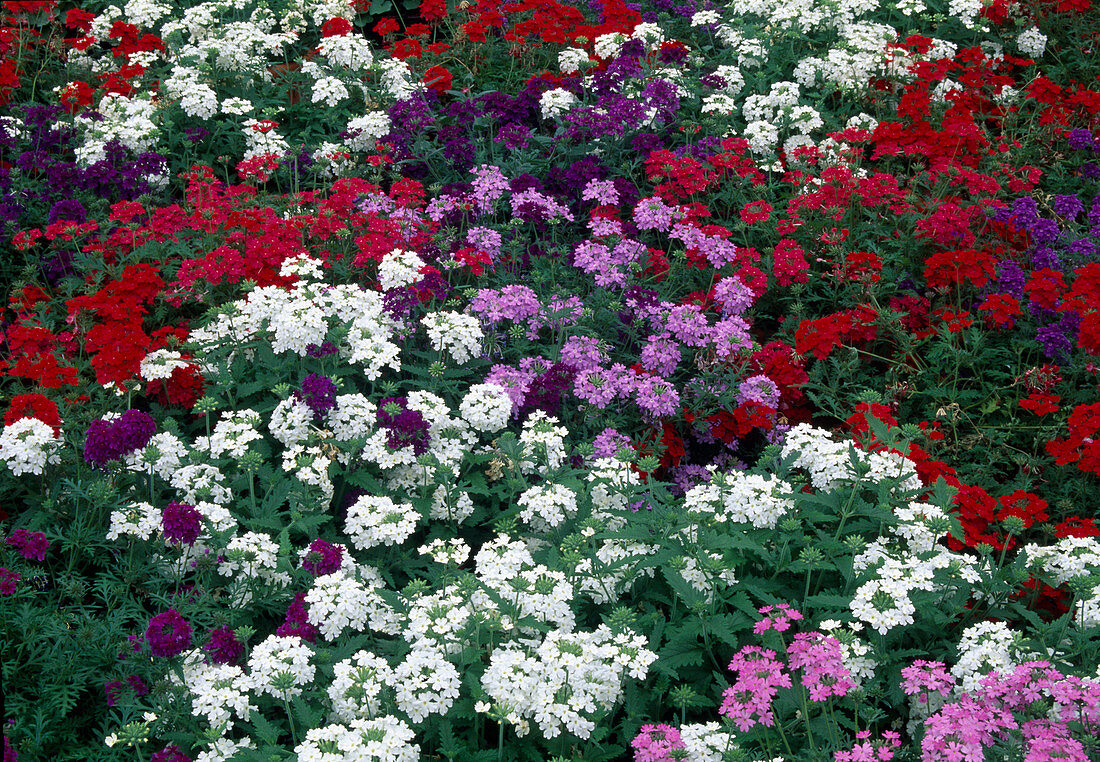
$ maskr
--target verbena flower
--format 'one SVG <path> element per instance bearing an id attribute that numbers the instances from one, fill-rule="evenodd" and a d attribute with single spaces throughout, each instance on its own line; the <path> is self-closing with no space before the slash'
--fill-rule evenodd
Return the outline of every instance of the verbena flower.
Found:
<path id="1" fill-rule="evenodd" d="M 170 542 L 190 546 L 194 544 L 202 529 L 202 514 L 192 505 L 170 502 L 162 512 L 162 530 L 165 538 Z"/>
<path id="2" fill-rule="evenodd" d="M 24 529 L 16 529 L 6 540 L 7 544 L 16 547 L 24 559 L 31 560 L 43 561 L 50 544 L 43 532 L 29 532 Z"/>
<path id="3" fill-rule="evenodd" d="M 233 630 L 228 627 L 220 627 L 210 631 L 210 639 L 203 648 L 207 652 L 209 661 L 213 664 L 236 664 L 244 652 L 244 645 L 237 639 Z"/>
<path id="4" fill-rule="evenodd" d="M 184 652 L 191 645 L 192 631 L 191 625 L 174 608 L 151 618 L 145 633 L 145 637 L 154 656 L 165 657 L 174 657 Z"/>

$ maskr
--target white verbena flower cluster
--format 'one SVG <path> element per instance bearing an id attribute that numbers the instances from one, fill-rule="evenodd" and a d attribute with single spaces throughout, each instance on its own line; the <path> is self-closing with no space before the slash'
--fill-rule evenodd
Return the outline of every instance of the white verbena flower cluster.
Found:
<path id="1" fill-rule="evenodd" d="M 435 350 L 441 352 L 446 352 L 455 363 L 462 364 L 481 354 L 484 335 L 477 317 L 453 312 L 438 312 L 426 315 L 421 321 Z"/>
<path id="2" fill-rule="evenodd" d="M 916 609 L 909 595 L 913 590 L 942 591 L 951 588 L 969 589 L 982 578 L 976 563 L 969 557 L 949 550 L 936 543 L 945 531 L 946 517 L 940 508 L 926 503 L 912 503 L 907 507 L 894 510 L 899 523 L 886 535 L 878 538 L 853 560 L 853 567 L 856 572 L 867 572 L 874 568 L 874 575 L 857 589 L 850 606 L 854 616 L 882 634 L 896 627 L 913 623 Z"/>
<path id="3" fill-rule="evenodd" d="M 396 503 L 388 497 L 364 495 L 348 508 L 345 530 L 356 548 L 366 549 L 382 545 L 399 545 L 409 538 L 416 529 L 421 517 L 419 511 L 408 503 Z"/>
<path id="4" fill-rule="evenodd" d="M 1086 591 L 1078 593 L 1079 608 L 1073 624 L 1083 631 L 1100 625 L 1100 544 L 1095 537 L 1063 537 L 1053 546 L 1041 547 L 1031 543 L 1024 547 L 1024 553 L 1028 569 L 1049 579 L 1052 585 L 1063 585 L 1072 580 L 1085 581 Z"/>
<path id="5" fill-rule="evenodd" d="M 0 434 L 0 459 L 4 460 L 8 469 L 16 476 L 25 474 L 42 475 L 48 464 L 60 463 L 59 450 L 63 442 L 50 425 L 36 418 L 24 417 L 3 428 Z"/>
<path id="6" fill-rule="evenodd" d="M 646 639 L 629 631 L 615 634 L 604 624 L 592 633 L 551 631 L 533 652 L 514 642 L 503 645 L 494 650 L 481 682 L 482 687 L 521 736 L 528 734 L 532 719 L 546 738 L 553 738 L 565 731 L 583 739 L 590 736 L 595 727 L 594 715 L 610 710 L 621 695 L 625 677 L 644 678 L 657 654 L 646 648 Z"/>

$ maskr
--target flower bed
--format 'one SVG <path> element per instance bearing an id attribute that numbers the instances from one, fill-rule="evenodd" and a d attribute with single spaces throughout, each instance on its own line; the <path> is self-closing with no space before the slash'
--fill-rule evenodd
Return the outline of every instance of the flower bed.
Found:
<path id="1" fill-rule="evenodd" d="M 377 2 L 130 3 L 7 2 L 0 37 L 0 216 L 10 248 L 3 271 L 0 597 L 5 693 L 5 759 L 296 760 L 813 760 L 1092 759 L 1100 755 L 1100 530 L 1097 526 L 1100 318 L 1100 61 L 1091 2 L 666 2 Z"/>

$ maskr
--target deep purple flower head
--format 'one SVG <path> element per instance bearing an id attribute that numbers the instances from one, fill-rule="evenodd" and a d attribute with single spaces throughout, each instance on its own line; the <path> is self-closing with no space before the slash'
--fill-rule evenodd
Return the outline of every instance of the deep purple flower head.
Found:
<path id="1" fill-rule="evenodd" d="M 164 537 L 171 542 L 189 546 L 193 545 L 202 528 L 202 514 L 192 505 L 170 502 L 162 512 L 162 526 Z"/>
<path id="2" fill-rule="evenodd" d="M 520 413 L 521 418 L 536 410 L 542 410 L 553 417 L 559 414 L 562 402 L 562 396 L 571 386 L 576 374 L 575 370 L 569 365 L 560 362 L 554 364 L 544 373 L 532 380 L 525 397 L 525 403 Z"/>
<path id="3" fill-rule="evenodd" d="M 171 744 L 156 752 L 150 757 L 150 762 L 193 762 L 192 758 L 186 755 L 180 747 L 174 744 Z"/>
<path id="4" fill-rule="evenodd" d="M 210 640 L 203 647 L 207 654 L 209 662 L 215 664 L 236 664 L 243 653 L 244 647 L 236 638 L 234 631 L 228 627 L 221 627 L 210 631 Z"/>
<path id="5" fill-rule="evenodd" d="M 531 134 L 531 129 L 521 124 L 510 122 L 501 127 L 494 139 L 495 142 L 503 143 L 506 149 L 513 151 L 527 147 L 528 143 L 528 138 Z"/>
<path id="6" fill-rule="evenodd" d="M 1078 197 L 1074 195 L 1060 195 L 1055 195 L 1052 207 L 1055 213 L 1062 217 L 1072 219 L 1084 212 L 1084 206 Z"/>
<path id="7" fill-rule="evenodd" d="M 80 222 L 85 222 L 87 215 L 87 211 L 83 205 L 75 199 L 64 199 L 53 204 L 48 213 L 47 220 L 49 224 L 62 220 Z"/>
<path id="8" fill-rule="evenodd" d="M 138 675 L 128 675 L 127 681 L 136 696 L 143 696 L 149 693 L 148 687 Z"/>
<path id="9" fill-rule="evenodd" d="M 18 754 L 10 744 L 7 736 L 3 736 L 3 741 L 4 753 L 3 762 L 18 762 Z"/>
<path id="10" fill-rule="evenodd" d="M 1038 328 L 1036 339 L 1042 346 L 1042 350 L 1046 356 L 1059 362 L 1063 362 L 1067 360 L 1074 344 L 1059 323 L 1055 323 Z"/>
<path id="11" fill-rule="evenodd" d="M 149 644 L 154 656 L 167 657 L 174 657 L 186 650 L 191 645 L 192 627 L 174 608 L 167 611 L 152 617 L 145 633 L 145 637 Z"/>
<path id="12" fill-rule="evenodd" d="M 1028 276 L 1017 262 L 1005 259 L 998 263 L 998 285 L 1000 290 L 1019 299 L 1023 297 L 1024 289 Z"/>
<path id="13" fill-rule="evenodd" d="M 306 349 L 307 355 L 314 358 L 319 358 L 331 355 L 337 353 L 338 348 L 335 343 L 328 341 L 324 341 L 321 345 L 313 344 L 308 345 Z"/>
<path id="14" fill-rule="evenodd" d="M 113 428 L 110 422 L 100 419 L 91 422 L 87 430 L 84 451 L 84 457 L 86 462 L 95 466 L 102 466 L 118 457 L 117 447 L 114 440 Z"/>
<path id="15" fill-rule="evenodd" d="M 421 303 L 415 287 L 411 285 L 390 289 L 383 294 L 383 310 L 394 320 L 400 322 L 409 320 L 415 308 Z"/>
<path id="16" fill-rule="evenodd" d="M 144 447 L 156 432 L 156 424 L 154 419 L 146 413 L 136 410 L 127 410 L 120 416 L 111 421 L 100 419 L 92 422 L 87 431 L 84 455 L 86 462 L 100 467 L 129 453 Z"/>
<path id="17" fill-rule="evenodd" d="M 1029 227 L 1029 232 L 1034 240 L 1039 243 L 1046 244 L 1054 243 L 1058 238 L 1060 234 L 1060 229 L 1058 224 L 1054 220 L 1044 218 L 1034 221 Z"/>
<path id="18" fill-rule="evenodd" d="M 210 135 L 209 131 L 200 127 L 193 127 L 184 129 L 186 137 L 190 142 L 195 143 L 204 139 Z"/>
<path id="19" fill-rule="evenodd" d="M 342 567 L 343 553 L 341 547 L 330 543 L 318 537 L 311 544 L 302 562 L 302 568 L 316 576 L 322 576 L 336 572 Z"/>
<path id="20" fill-rule="evenodd" d="M 276 631 L 276 635 L 285 637 L 296 636 L 307 642 L 315 642 L 319 634 L 318 628 L 309 623 L 307 609 L 305 603 L 306 591 L 298 593 L 288 609 L 284 622 Z"/>
<path id="21" fill-rule="evenodd" d="M 680 66 L 685 64 L 688 59 L 688 50 L 686 46 L 678 45 L 663 45 L 658 52 L 658 60 L 662 63 L 667 65 Z"/>
<path id="22" fill-rule="evenodd" d="M 124 686 L 122 682 L 118 680 L 113 680 L 104 684 L 104 690 L 108 707 L 116 706 L 118 701 L 118 697 Z"/>
<path id="23" fill-rule="evenodd" d="M 1092 134 L 1088 129 L 1082 128 L 1077 128 L 1069 132 L 1067 137 L 1069 147 L 1074 150 L 1095 150 L 1097 146 Z"/>
<path id="24" fill-rule="evenodd" d="M 1066 246 L 1066 253 L 1072 256 L 1077 261 L 1092 261 L 1096 256 L 1099 247 L 1097 243 L 1087 238 L 1081 238 L 1070 242 Z"/>
<path id="25" fill-rule="evenodd" d="M 296 397 L 312 410 L 316 419 L 320 420 L 331 410 L 335 407 L 336 386 L 332 379 L 322 375 L 310 373 L 306 376 Z"/>
<path id="26" fill-rule="evenodd" d="M 514 193 L 521 193 L 527 190 L 533 190 L 542 191 L 545 187 L 542 181 L 538 178 L 528 173 L 524 173 L 516 176 L 509 181 L 509 189 Z"/>
<path id="27" fill-rule="evenodd" d="M 44 561 L 46 552 L 49 546 L 49 542 L 43 532 L 29 532 L 23 529 L 16 529 L 6 540 L 7 544 L 16 547 L 25 559 L 30 560 Z"/>
<path id="28" fill-rule="evenodd" d="M 419 411 L 408 409 L 406 398 L 384 398 L 378 408 L 378 422 L 388 430 L 387 444 L 392 450 L 412 446 L 415 455 L 421 455 L 427 451 L 430 439 L 429 431 L 430 425 Z"/>
<path id="29" fill-rule="evenodd" d="M 642 133 L 633 138 L 631 145 L 634 151 L 645 154 L 665 147 L 663 141 L 660 136 L 650 133 Z"/>

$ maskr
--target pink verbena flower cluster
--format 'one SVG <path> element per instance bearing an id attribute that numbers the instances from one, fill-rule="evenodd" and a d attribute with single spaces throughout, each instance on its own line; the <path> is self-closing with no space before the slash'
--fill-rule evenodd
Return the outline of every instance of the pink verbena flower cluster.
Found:
<path id="1" fill-rule="evenodd" d="M 925 734 L 921 744 L 922 762 L 950 762 L 988 759 L 998 742 L 1006 741 L 1016 745 L 1022 736 L 1025 762 L 1037 762 L 1056 759 L 1071 762 L 1086 762 L 1089 758 L 1082 743 L 1073 737 L 1075 728 L 1086 734 L 1093 734 L 1100 725 L 1100 683 L 1061 673 L 1048 662 L 1034 661 L 1021 664 L 1010 674 L 991 673 L 982 679 L 977 690 L 947 704 L 925 722 Z M 911 673 L 907 680 L 928 680 Z M 1043 715 L 1029 718 L 1030 712 Z"/>

